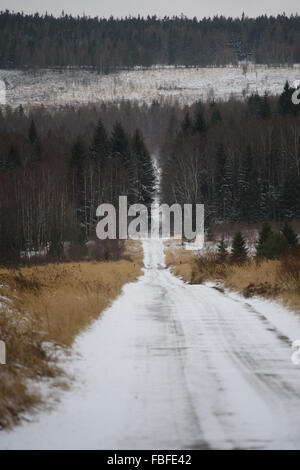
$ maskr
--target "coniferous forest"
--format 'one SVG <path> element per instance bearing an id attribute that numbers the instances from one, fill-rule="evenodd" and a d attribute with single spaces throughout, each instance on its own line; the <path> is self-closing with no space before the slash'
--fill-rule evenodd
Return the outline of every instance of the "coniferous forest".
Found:
<path id="1" fill-rule="evenodd" d="M 182 17 L 129 17 L 120 19 L 108 18 L 73 17 L 64 13 L 58 18 L 48 15 L 27 15 L 6 11 L 0 13 L 0 68 L 11 68 L 70 66 L 93 67 L 102 72 L 107 72 L 123 67 L 160 65 L 175 65 L 198 66 L 234 64 L 241 60 L 247 59 L 259 63 L 269 64 L 300 63 L 300 17 L 281 15 L 274 17 L 261 16 L 257 18 L 248 18 L 244 15 L 240 18 L 227 18 L 220 16 L 199 20 Z"/>
<path id="2" fill-rule="evenodd" d="M 239 222 L 248 224 L 268 220 L 279 220 L 300 218 L 300 147 L 299 106 L 292 103 L 291 96 L 294 90 L 287 82 L 279 99 L 266 96 L 251 95 L 245 102 L 235 101 L 220 103 L 211 102 L 204 106 L 201 102 L 195 104 L 185 115 L 175 131 L 168 136 L 163 148 L 164 163 L 163 180 L 163 197 L 169 202 L 189 203 L 204 202 L 207 222 Z"/>
<path id="3" fill-rule="evenodd" d="M 8 110 L 1 116 L 0 209 L 0 261 L 17 263 L 22 252 L 38 251 L 45 248 L 51 259 L 60 259 L 65 241 L 71 242 L 70 251 L 72 259 L 84 253 L 86 241 L 96 238 L 96 209 L 101 202 L 111 203 L 118 207 L 119 195 L 128 195 L 128 203 L 142 203 L 148 206 L 152 200 L 154 188 L 154 173 L 150 155 L 142 135 L 137 128 L 132 134 L 126 133 L 120 121 L 114 121 L 109 133 L 95 109 L 77 110 L 70 109 L 53 115 L 40 109 L 32 112 L 32 116 L 26 116 L 21 108 L 15 111 Z M 104 256 L 103 250 L 97 256 Z M 112 115 L 118 112 L 117 106 Z"/>
<path id="4" fill-rule="evenodd" d="M 162 168 L 161 201 L 169 203 L 205 203 L 206 225 L 218 222 L 238 222 L 247 224 L 270 220 L 280 221 L 300 219 L 300 107 L 292 104 L 291 95 L 294 90 L 287 82 L 280 97 L 251 95 L 246 101 L 232 100 L 225 102 L 196 103 L 191 106 L 166 105 L 139 106 L 133 103 L 90 105 L 78 108 L 68 107 L 51 111 L 39 106 L 26 114 L 21 106 L 14 110 L 7 108 L 0 114 L 0 197 L 1 243 L 0 250 L 2 262 L 12 260 L 17 261 L 22 251 L 38 250 L 47 246 L 50 256 L 60 258 L 64 242 L 69 241 L 75 249 L 95 237 L 96 209 L 101 202 L 110 202 L 118 206 L 118 195 L 127 195 L 129 203 L 139 202 L 148 205 L 152 202 L 155 182 L 151 154 L 157 154 Z"/>

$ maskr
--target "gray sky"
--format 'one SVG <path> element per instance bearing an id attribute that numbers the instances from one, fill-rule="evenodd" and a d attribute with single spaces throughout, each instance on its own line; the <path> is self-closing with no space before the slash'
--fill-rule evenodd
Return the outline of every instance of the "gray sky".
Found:
<path id="1" fill-rule="evenodd" d="M 257 16 L 261 14 L 271 14 L 275 15 L 285 11 L 287 15 L 300 11 L 299 4 L 299 0 L 259 0 L 261 1 L 238 0 L 157 0 L 81 0 L 0 0 L 0 10 L 6 9 L 28 13 L 38 12 L 43 13 L 47 12 L 56 15 L 60 15 L 62 9 L 67 13 L 75 15 L 85 13 L 91 16 L 113 16 L 138 15 L 156 14 L 159 16 L 170 15 L 179 15 L 183 13 L 189 17 L 197 16 L 199 18 L 206 16 L 212 16 L 216 14 L 222 14 L 226 16 L 240 16 L 243 11 L 249 16 Z"/>

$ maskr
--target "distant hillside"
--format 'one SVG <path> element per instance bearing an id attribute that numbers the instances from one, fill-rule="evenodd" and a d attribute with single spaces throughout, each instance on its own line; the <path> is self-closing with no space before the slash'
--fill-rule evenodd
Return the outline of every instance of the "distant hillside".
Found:
<path id="1" fill-rule="evenodd" d="M 149 66 L 156 64 L 197 66 L 234 64 L 241 60 L 250 59 L 258 63 L 300 63 L 300 19 L 299 15 L 288 17 L 284 15 L 273 17 L 262 16 L 255 19 L 244 17 L 235 19 L 222 17 L 217 17 L 199 20 L 182 17 L 167 17 L 160 19 L 155 16 L 144 18 L 104 19 L 63 15 L 58 18 L 48 15 L 27 15 L 7 12 L 0 12 L 0 68 L 9 68 L 69 66 L 92 66 L 103 72 L 108 72 L 120 67 L 131 67 L 136 65 Z"/>

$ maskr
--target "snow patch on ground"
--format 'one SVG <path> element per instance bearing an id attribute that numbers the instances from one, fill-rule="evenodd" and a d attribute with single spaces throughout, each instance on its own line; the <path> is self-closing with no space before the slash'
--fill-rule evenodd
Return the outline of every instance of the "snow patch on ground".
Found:
<path id="1" fill-rule="evenodd" d="M 278 301 L 255 296 L 250 298 L 245 299 L 241 294 L 225 289 L 225 295 L 236 301 L 245 303 L 253 308 L 262 315 L 276 327 L 283 335 L 287 337 L 292 347 L 292 342 L 300 338 L 300 315 Z"/>
<path id="2" fill-rule="evenodd" d="M 159 102 L 167 101 L 172 102 L 178 101 L 181 105 L 193 103 L 198 100 L 215 99 L 227 100 L 232 96 L 242 98 L 254 92 L 276 94 L 281 93 L 286 79 L 291 83 L 300 78 L 300 67 L 270 67 L 253 64 L 249 67 L 200 68 L 174 67 L 153 67 L 145 70 L 137 68 L 106 75 L 100 74 L 95 71 L 79 69 L 48 69 L 28 71 L 6 70 L 0 70 L 0 79 L 6 84 L 6 101 L 9 106 L 33 106 L 41 104 L 48 106 L 55 106 L 67 104 L 77 105 L 89 103 L 129 100 L 150 104 L 155 100 Z"/>

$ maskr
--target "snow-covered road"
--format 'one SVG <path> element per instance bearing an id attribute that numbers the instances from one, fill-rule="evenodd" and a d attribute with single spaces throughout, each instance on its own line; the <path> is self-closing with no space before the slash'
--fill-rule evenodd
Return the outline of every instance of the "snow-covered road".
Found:
<path id="1" fill-rule="evenodd" d="M 300 337 L 300 322 L 296 316 L 273 303 L 255 299 L 248 302 L 237 296 L 225 295 L 211 287 L 188 285 L 171 274 L 164 264 L 163 241 L 146 239 L 143 243 L 144 251 L 145 274 L 137 282 L 126 285 L 122 294 L 91 328 L 76 339 L 75 350 L 79 356 L 71 361 L 69 370 L 77 379 L 71 391 L 64 393 L 61 400 L 52 411 L 45 411 L 35 415 L 32 423 L 24 422 L 10 432 L 0 431 L 0 449 L 96 449 L 241 448 L 300 448 L 300 368 L 291 363 L 291 341 Z"/>

